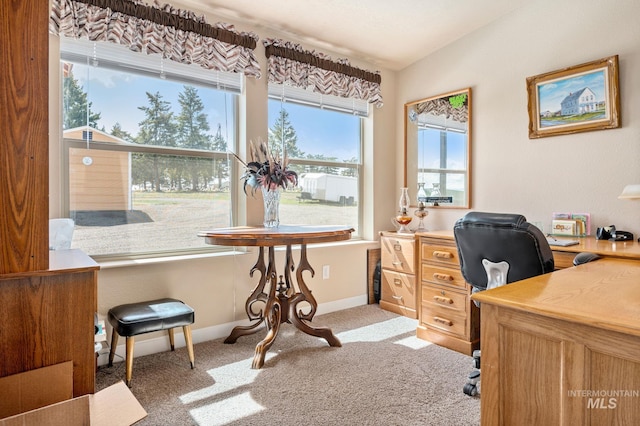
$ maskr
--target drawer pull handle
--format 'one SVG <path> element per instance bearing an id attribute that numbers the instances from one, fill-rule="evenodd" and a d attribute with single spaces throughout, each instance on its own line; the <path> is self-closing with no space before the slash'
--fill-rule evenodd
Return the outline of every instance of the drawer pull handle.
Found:
<path id="1" fill-rule="evenodd" d="M 437 302 L 445 304 L 453 304 L 453 300 L 450 298 L 438 296 L 433 296 L 433 299 Z"/>
<path id="2" fill-rule="evenodd" d="M 400 296 L 392 295 L 392 298 L 396 300 L 402 300 L 402 296 Z"/>
<path id="3" fill-rule="evenodd" d="M 434 273 L 433 276 L 434 279 L 444 281 L 453 281 L 454 277 L 448 274 L 438 273 Z"/>
<path id="4" fill-rule="evenodd" d="M 401 279 L 397 278 L 394 278 L 394 284 L 398 286 L 402 285 L 402 283 Z"/>
<path id="5" fill-rule="evenodd" d="M 393 246 L 394 250 L 397 251 L 402 251 L 402 247 L 401 244 L 400 244 L 396 242 Z"/>
<path id="6" fill-rule="evenodd" d="M 453 258 L 453 257 L 452 253 L 444 251 L 434 251 L 433 254 L 434 257 L 444 259 L 449 259 Z"/>
<path id="7" fill-rule="evenodd" d="M 450 327 L 451 326 L 453 325 L 452 321 L 438 317 L 433 317 L 434 321 L 436 322 Z"/>
<path id="8" fill-rule="evenodd" d="M 399 261 L 394 261 L 396 262 L 392 262 L 392 265 L 397 266 L 402 266 L 403 264 L 403 262 Z"/>

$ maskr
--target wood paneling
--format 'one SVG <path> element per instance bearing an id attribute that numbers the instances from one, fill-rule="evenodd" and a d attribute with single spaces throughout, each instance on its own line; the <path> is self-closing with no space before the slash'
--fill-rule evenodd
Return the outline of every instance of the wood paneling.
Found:
<path id="1" fill-rule="evenodd" d="M 0 211 L 0 274 L 41 270 L 48 268 L 48 56 L 48 2 L 29 0 L 3 0 L 0 10 Z"/>
<path id="2" fill-rule="evenodd" d="M 97 277 L 98 265 L 90 258 L 79 250 L 51 251 L 51 270 L 27 274 L 9 274 L 0 276 L 0 298 L 2 305 L 0 312 L 0 377 L 6 376 L 68 361 L 73 361 L 73 395 L 78 396 L 94 392 L 95 377 L 94 328 L 94 315 L 97 305 Z"/>

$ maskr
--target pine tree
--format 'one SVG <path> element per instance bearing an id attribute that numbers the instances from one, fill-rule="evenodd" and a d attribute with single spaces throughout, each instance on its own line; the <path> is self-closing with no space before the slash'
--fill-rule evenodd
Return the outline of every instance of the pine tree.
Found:
<path id="1" fill-rule="evenodd" d="M 142 144 L 160 146 L 177 146 L 176 141 L 176 127 L 170 102 L 164 101 L 162 96 L 158 91 L 154 94 L 146 92 L 149 104 L 149 106 L 142 106 L 137 108 L 145 113 L 145 118 L 139 123 L 140 129 L 137 139 L 138 143 Z"/>
<path id="2" fill-rule="evenodd" d="M 87 103 L 87 94 L 83 88 L 73 76 L 73 72 L 69 72 L 63 79 L 62 95 L 63 101 L 63 129 L 69 129 L 88 125 L 93 128 L 97 128 L 98 122 L 101 117 L 101 113 L 95 113 L 92 109 L 92 102 Z"/>
<path id="3" fill-rule="evenodd" d="M 170 103 L 162 99 L 162 95 L 158 92 L 154 94 L 146 92 L 147 97 L 149 102 L 149 106 L 137 107 L 145 113 L 145 118 L 139 123 L 140 129 L 135 142 L 142 144 L 161 146 L 176 146 L 176 127 Z M 161 179 L 167 166 L 157 154 L 146 154 L 140 156 L 139 160 L 145 162 L 150 156 L 152 160 L 152 176 L 145 176 L 143 179 L 151 178 L 153 187 L 156 192 L 161 192 Z M 141 166 L 140 170 L 145 170 Z"/>
<path id="4" fill-rule="evenodd" d="M 268 141 L 270 150 L 278 154 L 282 157 L 284 147 L 289 158 L 304 158 L 304 153 L 297 146 L 297 137 L 296 132 L 289 120 L 287 111 L 283 108 L 281 108 L 278 118 L 271 129 L 269 129 Z"/>
<path id="5" fill-rule="evenodd" d="M 204 105 L 198 93 L 197 89 L 191 86 L 184 86 L 184 90 L 178 95 L 178 102 L 181 106 L 181 110 L 177 118 L 177 134 L 178 146 L 193 149 L 205 149 L 207 150 L 211 148 L 211 138 L 208 132 L 210 128 L 204 109 Z M 210 164 L 206 161 L 200 161 L 184 160 L 178 165 L 175 176 L 179 189 L 182 189 L 182 181 L 183 171 L 187 173 L 190 178 L 192 191 L 198 191 L 200 178 L 201 176 L 206 184 L 211 176 Z"/>
<path id="6" fill-rule="evenodd" d="M 213 168 L 214 174 L 217 178 L 218 190 L 223 190 L 223 181 L 228 172 L 228 165 L 226 160 L 222 159 L 214 159 L 214 166 Z M 212 142 L 212 150 L 219 152 L 223 152 L 227 151 L 227 142 L 222 135 L 221 124 L 218 124 L 218 128 Z"/>
<path id="7" fill-rule="evenodd" d="M 121 139 L 130 142 L 134 140 L 134 137 L 128 132 L 124 130 L 119 122 L 116 122 L 112 127 L 111 131 L 109 133 L 113 136 Z"/>
<path id="8" fill-rule="evenodd" d="M 210 135 L 206 133 L 211 129 L 204 112 L 204 105 L 198 93 L 197 89 L 191 86 L 184 86 L 184 91 L 179 94 L 178 101 L 181 107 L 181 111 L 177 118 L 178 142 L 179 146 L 187 148 L 198 149 L 211 149 L 211 144 Z"/>

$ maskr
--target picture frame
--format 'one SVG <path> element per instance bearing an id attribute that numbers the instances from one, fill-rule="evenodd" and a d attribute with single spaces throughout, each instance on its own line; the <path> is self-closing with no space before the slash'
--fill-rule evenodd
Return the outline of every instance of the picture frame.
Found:
<path id="1" fill-rule="evenodd" d="M 618 54 L 609 57 L 527 78 L 529 125 L 529 139 L 589 131 L 617 128 L 621 126 L 618 60 Z"/>

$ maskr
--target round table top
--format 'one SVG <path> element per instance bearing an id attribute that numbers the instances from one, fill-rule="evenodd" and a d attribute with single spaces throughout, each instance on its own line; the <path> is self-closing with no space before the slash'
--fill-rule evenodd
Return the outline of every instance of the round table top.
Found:
<path id="1" fill-rule="evenodd" d="M 355 229 L 346 226 L 329 225 L 325 226 L 305 225 L 282 225 L 272 228 L 243 226 L 237 227 L 219 228 L 199 232 L 197 236 L 204 237 L 206 244 L 232 246 L 268 246 L 302 244 L 330 242 L 347 240 L 351 238 L 351 234 Z"/>

